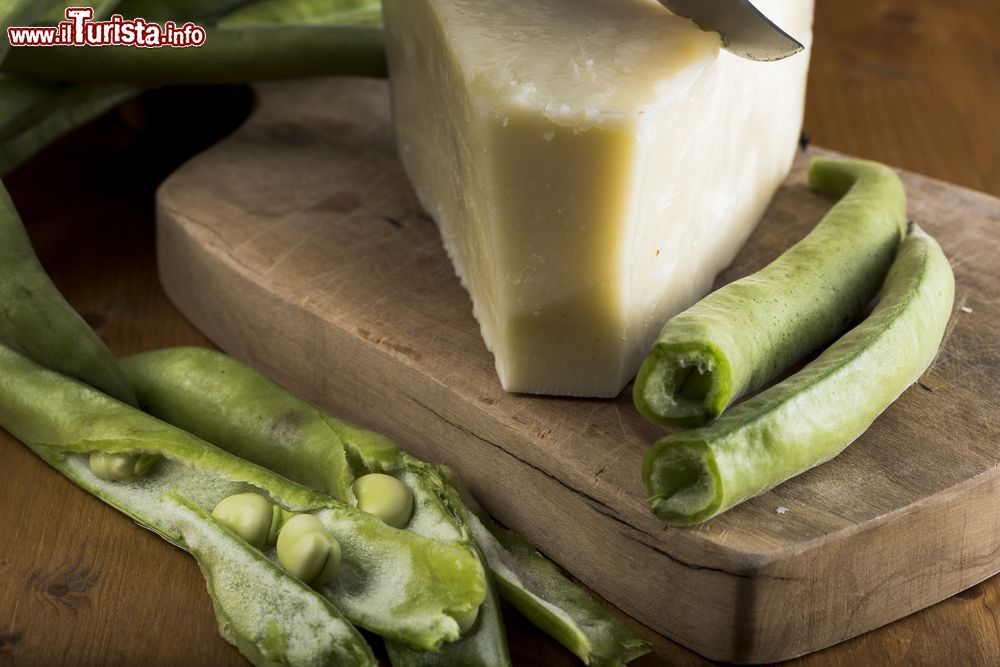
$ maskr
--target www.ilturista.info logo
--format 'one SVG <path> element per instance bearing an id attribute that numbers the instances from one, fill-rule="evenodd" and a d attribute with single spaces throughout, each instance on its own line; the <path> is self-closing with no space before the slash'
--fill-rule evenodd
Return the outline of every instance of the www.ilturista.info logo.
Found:
<path id="1" fill-rule="evenodd" d="M 206 39 L 206 32 L 204 28 L 189 22 L 179 26 L 172 21 L 161 24 L 148 22 L 141 18 L 127 19 L 117 13 L 104 21 L 93 21 L 94 11 L 91 7 L 70 7 L 65 10 L 66 19 L 53 26 L 8 27 L 7 35 L 12 47 L 69 46 L 133 46 L 146 48 L 174 47 L 178 48 L 202 46 Z"/>

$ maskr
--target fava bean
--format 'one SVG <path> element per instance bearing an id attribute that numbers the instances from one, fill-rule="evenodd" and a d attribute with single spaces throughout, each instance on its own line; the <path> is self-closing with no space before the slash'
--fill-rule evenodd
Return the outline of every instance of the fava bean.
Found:
<path id="1" fill-rule="evenodd" d="M 89 459 L 89 465 L 92 473 L 98 478 L 109 481 L 130 481 L 146 475 L 159 458 L 154 455 L 118 453 L 91 452 Z"/>
<path id="2" fill-rule="evenodd" d="M 341 553 L 339 543 L 328 534 L 322 523 L 310 514 L 299 514 L 288 520 L 279 532 L 277 542 L 277 556 L 280 563 L 287 571 L 308 584 L 317 586 L 330 582 L 340 565 Z"/>
<path id="3" fill-rule="evenodd" d="M 232 531 L 253 547 L 260 549 L 267 545 L 275 543 L 280 526 L 283 521 L 283 510 L 257 493 L 249 492 L 227 496 L 216 505 L 211 514 L 212 518 Z"/>
<path id="4" fill-rule="evenodd" d="M 394 477 L 381 473 L 370 473 L 357 478 L 354 482 L 352 488 L 357 501 L 358 509 L 378 517 L 394 528 L 404 528 L 409 521 L 413 511 L 413 494 L 404 484 Z"/>

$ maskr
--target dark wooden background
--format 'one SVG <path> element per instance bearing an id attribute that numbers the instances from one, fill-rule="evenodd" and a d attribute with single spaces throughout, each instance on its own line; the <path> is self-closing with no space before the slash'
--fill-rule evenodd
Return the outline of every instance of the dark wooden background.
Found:
<path id="1" fill-rule="evenodd" d="M 0 665 L 208 665 L 244 665 L 244 659 L 219 637 L 204 582 L 193 560 L 63 479 L 5 433 L 0 434 Z M 156 185 L 177 165 L 239 124 L 250 102 L 241 88 L 159 90 L 114 112 L 52 147 L 6 179 L 43 263 L 65 295 L 119 355 L 165 346 L 209 344 L 167 301 L 156 280 L 152 199 Z M 1000 0 L 817 0 L 816 34 L 805 127 L 817 145 L 881 161 L 1000 196 Z M 1000 577 L 995 577 L 944 602 L 874 632 L 796 661 L 804 665 L 994 665 L 1000 663 Z M 508 609 L 508 629 L 515 665 L 573 665 L 573 657 Z M 706 665 L 707 661 L 628 620 L 654 643 L 654 652 L 637 665 Z"/>

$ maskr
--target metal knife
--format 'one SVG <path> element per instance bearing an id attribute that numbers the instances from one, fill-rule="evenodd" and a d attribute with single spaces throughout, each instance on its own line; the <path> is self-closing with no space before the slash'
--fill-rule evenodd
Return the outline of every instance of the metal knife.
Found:
<path id="1" fill-rule="evenodd" d="M 722 36 L 723 48 L 739 56 L 756 61 L 774 61 L 789 57 L 804 49 L 803 45 L 772 22 L 748 0 L 659 0 L 660 3 L 676 14 L 693 20 L 706 30 L 717 32 Z"/>

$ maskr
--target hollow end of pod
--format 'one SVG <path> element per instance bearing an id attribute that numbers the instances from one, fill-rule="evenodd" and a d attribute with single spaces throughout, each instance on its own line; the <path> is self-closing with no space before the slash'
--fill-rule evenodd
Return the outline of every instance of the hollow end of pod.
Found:
<path id="1" fill-rule="evenodd" d="M 731 370 L 723 354 L 709 346 L 689 342 L 685 343 L 658 343 L 641 366 L 633 387 L 633 401 L 639 413 L 654 423 L 676 428 L 689 428 L 703 425 L 719 416 L 732 400 Z"/>
<path id="2" fill-rule="evenodd" d="M 716 515 L 724 509 L 722 483 L 713 452 L 706 443 L 699 441 L 684 441 L 671 435 L 656 442 L 644 459 L 643 476 L 649 494 L 648 501 L 652 512 L 669 525 L 688 526 L 702 522 Z"/>

